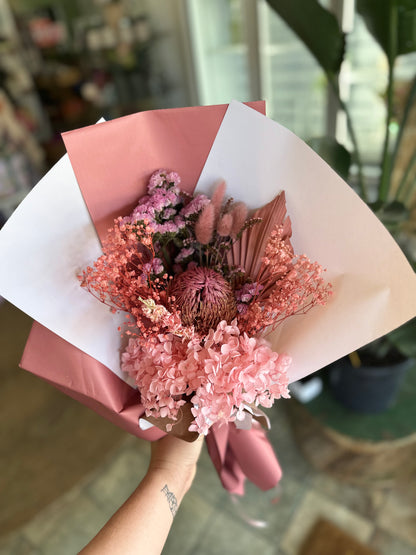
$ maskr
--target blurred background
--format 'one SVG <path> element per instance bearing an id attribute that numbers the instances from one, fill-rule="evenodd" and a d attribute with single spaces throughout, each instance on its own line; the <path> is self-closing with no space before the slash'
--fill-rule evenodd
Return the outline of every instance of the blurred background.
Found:
<path id="1" fill-rule="evenodd" d="M 312 0 L 92 0 L 0 0 L 0 226 L 4 223 L 41 176 L 65 154 L 61 132 L 144 110 L 266 99 L 267 115 L 309 142 L 358 192 L 393 234 L 413 266 L 416 259 L 415 177 L 416 163 L 416 1 Z M 414 321 L 365 350 L 292 386 L 292 400 L 281 402 L 269 411 L 273 427 L 269 435 L 285 474 L 279 488 L 265 495 L 248 485 L 244 498 L 232 498 L 224 491 L 205 451 L 196 480 L 177 516 L 164 552 L 170 554 L 260 553 L 305 554 L 379 553 L 389 555 L 408 555 L 416 551 L 416 331 Z M 133 490 L 146 471 L 149 447 L 17 367 L 32 321 L 4 300 L 0 300 L 0 413 L 1 417 L 0 508 L 0 554 L 69 554 L 78 552 Z M 351 370 L 370 368 L 370 374 L 350 385 Z M 377 382 L 393 366 L 393 381 Z M 382 389 L 388 398 L 369 403 Z M 364 403 L 357 403 L 359 390 L 363 390 Z M 344 379 L 342 366 L 349 365 Z M 353 400 L 345 397 L 352 390 Z"/>

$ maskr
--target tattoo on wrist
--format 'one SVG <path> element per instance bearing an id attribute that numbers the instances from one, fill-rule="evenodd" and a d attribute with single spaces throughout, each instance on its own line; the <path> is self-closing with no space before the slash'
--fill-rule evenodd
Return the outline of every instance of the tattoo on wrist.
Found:
<path id="1" fill-rule="evenodd" d="M 176 497 L 173 492 L 170 491 L 166 483 L 165 485 L 160 492 L 164 493 L 168 502 L 170 511 L 171 511 L 173 517 L 174 517 L 177 511 L 178 507 L 178 505 Z"/>

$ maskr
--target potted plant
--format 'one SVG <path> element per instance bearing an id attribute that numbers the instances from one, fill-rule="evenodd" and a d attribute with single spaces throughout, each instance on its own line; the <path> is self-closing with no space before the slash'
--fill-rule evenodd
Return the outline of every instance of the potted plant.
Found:
<path id="1" fill-rule="evenodd" d="M 374 413 L 383 411 L 391 406 L 395 400 L 404 377 L 416 358 L 416 320 L 414 319 L 408 323 L 345 358 L 338 361 L 331 366 L 329 376 L 331 390 L 335 398 L 345 406 L 350 409 L 360 412 Z"/>
<path id="2" fill-rule="evenodd" d="M 362 158 L 349 108 L 340 96 L 339 79 L 342 63 L 348 50 L 347 37 L 342 31 L 335 15 L 325 8 L 316 0 L 267 0 L 268 4 L 272 7 L 309 49 L 323 70 L 333 93 L 346 117 L 348 130 L 352 145 L 351 153 L 332 137 L 312 138 L 309 143 L 345 180 L 350 177 L 352 164 L 356 169 L 355 189 L 362 198 L 390 231 L 405 253 L 411 265 L 416 269 L 416 216 L 414 212 L 416 185 L 416 147 L 412 152 L 403 168 L 398 167 L 398 156 L 412 108 L 416 108 L 416 71 L 406 96 L 396 136 L 392 134 L 393 123 L 397 118 L 395 100 L 398 84 L 395 80 L 395 66 L 398 56 L 416 51 L 416 0 L 356 0 L 356 9 L 363 19 L 369 31 L 384 51 L 388 64 L 388 77 L 386 93 L 386 107 L 385 134 L 382 154 L 379 162 L 380 177 L 376 185 L 375 198 L 370 197 L 364 176 Z M 348 407 L 358 411 L 373 412 L 384 410 L 392 403 L 404 374 L 416 356 L 416 318 L 405 325 L 336 363 L 331 367 L 330 380 L 335 396 Z"/>

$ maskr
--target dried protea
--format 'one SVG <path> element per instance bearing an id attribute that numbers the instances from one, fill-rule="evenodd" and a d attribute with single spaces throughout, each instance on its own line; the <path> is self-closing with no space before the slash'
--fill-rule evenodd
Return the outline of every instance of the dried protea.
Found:
<path id="1" fill-rule="evenodd" d="M 169 292 L 170 296 L 175 298 L 174 305 L 180 310 L 183 326 L 194 326 L 196 330 L 202 333 L 207 333 L 211 328 L 215 329 L 219 322 L 223 320 L 230 322 L 237 314 L 236 300 L 232 288 L 222 275 L 212 269 L 204 267 L 196 267 L 177 275 L 172 282 Z"/>

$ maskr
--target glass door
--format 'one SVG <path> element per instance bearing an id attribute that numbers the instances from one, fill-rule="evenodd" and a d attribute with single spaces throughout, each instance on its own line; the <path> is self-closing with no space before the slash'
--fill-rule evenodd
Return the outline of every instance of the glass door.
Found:
<path id="1" fill-rule="evenodd" d="M 250 100 L 249 46 L 246 35 L 245 14 L 245 0 L 188 0 L 187 5 L 190 38 L 192 47 L 194 70 L 197 82 L 198 102 L 203 105 L 226 103 L 233 99 L 244 101 Z"/>

